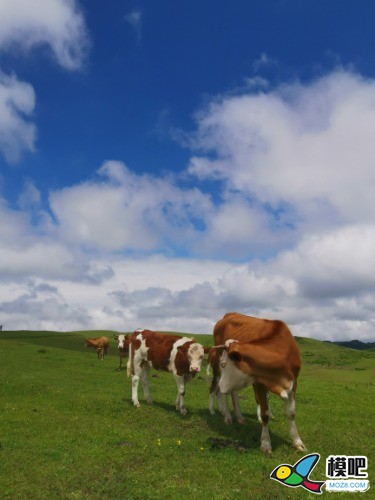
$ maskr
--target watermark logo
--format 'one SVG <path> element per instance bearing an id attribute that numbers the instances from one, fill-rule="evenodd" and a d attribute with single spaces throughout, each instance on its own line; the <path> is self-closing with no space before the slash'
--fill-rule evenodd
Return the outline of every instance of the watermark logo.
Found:
<path id="1" fill-rule="evenodd" d="M 287 464 L 282 464 L 276 467 L 270 475 L 270 478 L 279 482 L 285 486 L 294 488 L 301 487 L 312 493 L 318 494 L 322 494 L 322 486 L 324 485 L 327 492 L 366 492 L 370 487 L 370 483 L 367 477 L 368 460 L 366 456 L 362 456 L 330 455 L 326 460 L 326 481 L 313 481 L 309 476 L 321 457 L 317 452 L 304 457 L 293 465 Z"/>
<path id="2" fill-rule="evenodd" d="M 316 453 L 310 454 L 304 457 L 293 465 L 285 464 L 280 465 L 273 470 L 270 477 L 286 486 L 294 488 L 301 487 L 312 493 L 321 494 L 322 490 L 321 489 L 325 482 L 311 480 L 309 476 L 313 469 L 320 459 L 320 455 Z"/>
<path id="3" fill-rule="evenodd" d="M 338 456 L 330 455 L 326 460 L 326 474 L 328 479 L 325 486 L 326 491 L 335 492 L 364 492 L 368 490 L 370 486 L 369 482 L 366 478 L 368 477 L 367 471 L 368 465 L 368 460 L 366 456 L 350 456 L 342 455 Z"/>

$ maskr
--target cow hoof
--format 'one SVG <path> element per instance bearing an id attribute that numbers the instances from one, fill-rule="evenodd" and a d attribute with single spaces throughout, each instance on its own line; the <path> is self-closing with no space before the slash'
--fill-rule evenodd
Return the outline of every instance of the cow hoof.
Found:
<path id="1" fill-rule="evenodd" d="M 272 449 L 270 448 L 261 448 L 262 453 L 268 458 L 272 458 Z"/>
<path id="2" fill-rule="evenodd" d="M 307 450 L 307 449 L 303 442 L 301 441 L 297 441 L 297 442 L 293 444 L 296 449 L 301 452 L 306 452 Z"/>
<path id="3" fill-rule="evenodd" d="M 224 420 L 225 424 L 228 425 L 232 425 L 232 421 L 233 422 L 231 417 L 226 417 Z"/>
<path id="4" fill-rule="evenodd" d="M 181 415 L 186 415 L 188 412 L 186 408 L 184 408 L 180 410 Z"/>
<path id="5" fill-rule="evenodd" d="M 141 406 L 140 403 L 134 403 L 134 407 L 139 408 Z"/>
<path id="6" fill-rule="evenodd" d="M 243 418 L 239 419 L 237 419 L 238 424 L 242 424 L 241 425 L 245 424 L 245 419 Z"/>

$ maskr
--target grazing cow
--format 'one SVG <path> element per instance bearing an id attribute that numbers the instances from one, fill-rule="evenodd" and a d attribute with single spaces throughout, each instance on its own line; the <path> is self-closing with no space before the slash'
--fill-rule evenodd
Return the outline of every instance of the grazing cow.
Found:
<path id="1" fill-rule="evenodd" d="M 102 337 L 94 338 L 89 338 L 85 339 L 86 348 L 87 347 L 92 348 L 96 350 L 97 352 L 98 359 L 104 360 L 104 355 L 107 355 L 108 345 L 109 347 L 109 341 L 107 337 L 103 336 Z"/>
<path id="2" fill-rule="evenodd" d="M 176 409 L 184 416 L 187 412 L 184 400 L 186 385 L 200 370 L 204 354 L 203 346 L 191 338 L 154 332 L 147 330 L 133 332 L 129 340 L 128 376 L 132 376 L 132 399 L 134 406 L 139 407 L 138 392 L 139 379 L 141 381 L 145 397 L 148 404 L 152 404 L 149 389 L 149 375 L 150 367 L 160 370 L 172 372 L 175 378 L 178 390 L 176 401 Z"/>
<path id="3" fill-rule="evenodd" d="M 300 451 L 307 450 L 298 433 L 295 422 L 295 395 L 297 387 L 297 380 L 301 365 L 298 347 L 287 325 L 281 321 L 261 319 L 247 316 L 237 313 L 229 313 L 216 323 L 214 330 L 214 342 L 220 358 L 220 375 L 219 386 L 221 393 L 226 394 L 238 391 L 247 386 L 253 385 L 256 399 L 260 409 L 260 415 L 262 423 L 261 449 L 265 454 L 270 455 L 272 450 L 268 427 L 270 415 L 267 392 L 271 391 L 285 401 L 285 408 L 286 416 L 289 421 L 289 431 L 293 446 Z"/>
<path id="4" fill-rule="evenodd" d="M 129 350 L 129 334 L 125 335 L 126 334 L 119 334 L 114 336 L 115 340 L 117 340 L 119 353 L 120 362 L 118 370 L 120 371 L 122 368 L 122 364 L 123 358 L 125 355 Z"/>

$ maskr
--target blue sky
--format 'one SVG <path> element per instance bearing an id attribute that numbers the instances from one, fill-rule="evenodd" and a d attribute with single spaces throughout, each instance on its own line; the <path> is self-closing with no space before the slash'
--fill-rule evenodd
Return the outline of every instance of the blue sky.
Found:
<path id="1" fill-rule="evenodd" d="M 209 333 L 216 320 L 229 310 L 286 320 L 297 335 L 328 339 L 374 339 L 375 274 L 373 254 L 375 249 L 374 200 L 375 63 L 373 22 L 375 10 L 374 2 L 332 1 L 172 2 L 136 2 L 84 0 L 36 0 L 31 8 L 26 0 L 0 0 L 0 295 L 0 320 L 6 328 L 52 329 L 109 328 L 124 331 L 140 327 Z"/>

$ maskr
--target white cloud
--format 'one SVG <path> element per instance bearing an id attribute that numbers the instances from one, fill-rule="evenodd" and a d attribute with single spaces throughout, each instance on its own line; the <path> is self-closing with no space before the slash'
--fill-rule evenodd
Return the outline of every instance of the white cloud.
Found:
<path id="1" fill-rule="evenodd" d="M 134 10 L 127 15 L 125 17 L 126 22 L 131 26 L 135 33 L 137 37 L 139 43 L 142 37 L 142 21 L 143 15 L 142 11 L 138 10 Z"/>
<path id="2" fill-rule="evenodd" d="M 0 71 L 0 152 L 2 152 L 8 162 L 14 162 L 18 160 L 22 150 L 34 151 L 34 146 L 36 138 L 36 128 L 34 124 L 27 119 L 32 117 L 35 106 L 35 94 L 32 86 L 24 82 L 18 80 L 14 75 L 10 77 L 4 74 Z"/>
<path id="3" fill-rule="evenodd" d="M 184 190 L 176 186 L 171 180 L 144 175 L 139 176 L 133 173 L 121 162 L 106 162 L 98 172 L 100 177 L 96 180 L 51 193 L 50 204 L 54 214 L 59 223 L 61 237 L 77 245 L 87 245 L 106 250 L 157 250 L 166 244 L 181 246 L 186 245 L 196 232 L 195 223 L 202 219 L 210 209 L 211 205 L 209 198 L 196 189 Z"/>
<path id="4" fill-rule="evenodd" d="M 75 0 L 32 0 L 0 0 L 0 50 L 28 50 L 43 45 L 50 47 L 59 64 L 68 69 L 77 69 L 81 66 L 88 47 L 88 38 L 83 17 Z"/>
<path id="5" fill-rule="evenodd" d="M 89 43 L 83 17 L 78 8 L 75 0 L 6 0 L 0 0 L 0 52 L 26 52 L 37 47 L 44 46 L 50 48 L 57 62 L 67 70 L 75 70 L 82 67 Z M 32 121 L 36 103 L 35 93 L 31 84 L 22 81 L 15 75 L 5 75 L 0 69 L 0 152 L 10 164 L 18 161 L 23 151 L 35 152 L 35 145 L 37 136 L 36 127 Z"/>
<path id="6" fill-rule="evenodd" d="M 307 85 L 295 84 L 285 85 L 266 94 L 244 95 L 227 98 L 210 106 L 205 114 L 200 115 L 196 140 L 204 154 L 192 158 L 189 169 L 190 173 L 202 179 L 218 178 L 226 181 L 229 188 L 250 194 L 261 202 L 277 209 L 284 202 L 294 207 L 300 221 L 310 230 L 312 226 L 323 226 L 321 218 L 327 214 L 333 223 L 373 221 L 375 213 L 373 194 L 375 183 L 375 171 L 373 167 L 375 144 L 371 137 L 375 126 L 375 82 L 347 72 L 338 71 Z M 208 159 L 205 152 L 216 155 L 215 159 Z"/>
<path id="7" fill-rule="evenodd" d="M 374 169 L 375 145 L 371 133 L 375 125 L 375 82 L 339 70 L 308 85 L 291 84 L 263 93 L 223 97 L 199 115 L 194 154 L 189 167 L 190 174 L 205 181 L 200 188 L 186 188 L 186 179 L 136 174 L 120 162 L 106 161 L 93 179 L 50 192 L 48 208 L 41 210 L 37 186 L 29 181 L 19 199 L 19 209 L 10 209 L 4 201 L 0 206 L 2 237 L 0 241 L 0 312 L 5 328 L 26 328 L 32 324 L 42 328 L 102 328 L 130 330 L 140 327 L 159 329 L 210 333 L 215 322 L 227 311 L 234 310 L 263 317 L 280 318 L 288 322 L 296 335 L 327 339 L 373 339 L 375 303 L 375 234 Z M 216 191 L 213 196 L 206 191 L 207 183 L 214 178 Z M 48 313 L 44 308 L 43 301 L 50 305 Z"/>

